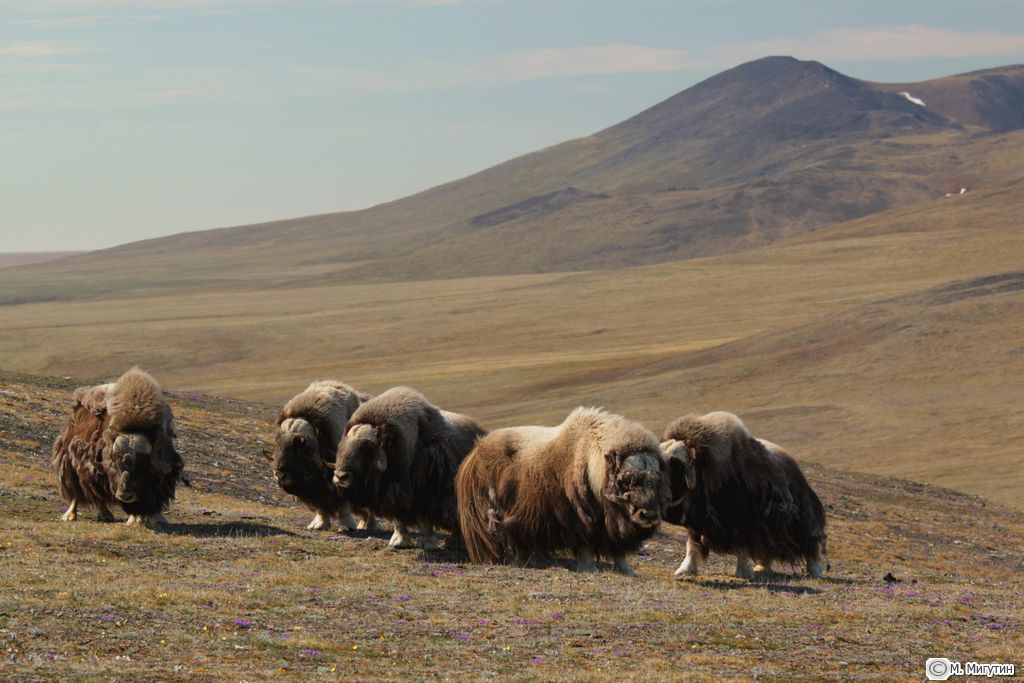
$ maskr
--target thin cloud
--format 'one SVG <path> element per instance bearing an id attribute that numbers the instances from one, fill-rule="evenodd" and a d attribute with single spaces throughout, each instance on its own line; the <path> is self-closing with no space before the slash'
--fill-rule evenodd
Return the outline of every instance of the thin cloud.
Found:
<path id="1" fill-rule="evenodd" d="M 668 72 L 700 68 L 704 65 L 689 58 L 685 52 L 681 51 L 626 44 L 610 44 L 567 48 L 548 48 L 511 53 L 498 58 L 498 67 L 492 77 L 496 80 L 531 80 L 545 78 L 590 76 L 635 73 Z"/>
<path id="2" fill-rule="evenodd" d="M 45 42 L 21 42 L 0 48 L 0 55 L 23 57 L 37 57 L 44 58 L 63 55 L 95 51 L 94 49 L 77 47 L 59 43 Z"/>
<path id="3" fill-rule="evenodd" d="M 768 55 L 781 54 L 826 61 L 868 61 L 1008 56 L 1024 54 L 1024 35 L 985 31 L 970 32 L 916 25 L 867 29 L 839 29 L 822 32 L 807 40 L 784 39 L 732 44 L 722 47 L 717 53 L 722 64 L 733 64 Z"/>

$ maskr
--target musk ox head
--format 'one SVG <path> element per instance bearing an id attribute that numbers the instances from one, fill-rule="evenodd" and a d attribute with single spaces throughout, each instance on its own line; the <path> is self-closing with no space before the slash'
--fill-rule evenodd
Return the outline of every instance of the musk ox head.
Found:
<path id="1" fill-rule="evenodd" d="M 136 433 L 113 434 L 108 432 L 107 439 L 113 439 L 109 451 L 109 462 L 115 491 L 114 496 L 117 501 L 128 504 L 136 502 L 148 492 L 151 485 L 150 481 L 154 474 L 161 477 L 171 474 L 172 464 L 159 457 L 154 451 L 152 439 L 144 434 Z"/>
<path id="2" fill-rule="evenodd" d="M 661 445 L 667 467 L 670 495 L 670 499 L 665 519 L 672 523 L 681 523 L 684 511 L 682 505 L 688 494 L 697 487 L 696 452 L 683 440 L 672 439 L 662 443 Z"/>
<path id="3" fill-rule="evenodd" d="M 656 526 L 660 521 L 668 500 L 668 487 L 664 473 L 664 465 L 660 457 L 653 452 L 632 453 L 621 459 L 617 454 L 610 454 L 606 456 L 609 480 L 606 494 L 609 499 L 625 508 L 632 523 L 644 528 Z"/>
<path id="4" fill-rule="evenodd" d="M 351 427 L 339 446 L 335 466 L 334 484 L 343 490 L 349 489 L 357 486 L 365 490 L 375 491 L 380 478 L 388 469 L 387 446 L 385 428 L 367 424 L 358 424 Z"/>
<path id="5" fill-rule="evenodd" d="M 306 420 L 299 418 L 288 418 L 283 420 L 276 431 L 273 455 L 265 454 L 266 458 L 271 462 L 274 474 L 281 488 L 287 493 L 294 495 L 307 495 L 313 491 L 323 489 L 325 476 L 333 467 L 333 463 L 324 460 L 324 456 L 329 455 L 320 453 L 318 436 L 313 426 Z"/>

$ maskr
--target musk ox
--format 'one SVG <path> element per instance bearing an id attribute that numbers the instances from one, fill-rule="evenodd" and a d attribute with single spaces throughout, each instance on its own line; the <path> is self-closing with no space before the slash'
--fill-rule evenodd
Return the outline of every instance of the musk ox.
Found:
<path id="1" fill-rule="evenodd" d="M 113 383 L 76 389 L 71 413 L 53 446 L 52 458 L 61 496 L 70 505 L 61 519 L 75 522 L 80 504 L 96 505 L 100 521 L 114 521 L 108 505 L 117 502 L 128 516 L 127 525 L 144 524 L 150 528 L 164 521 L 162 513 L 174 497 L 176 484 L 185 466 L 174 444 L 176 433 L 172 412 L 159 386 L 153 378 L 135 366 Z"/>
<path id="2" fill-rule="evenodd" d="M 362 402 L 369 400 L 370 396 L 357 391 L 343 383 L 335 381 L 314 381 L 304 390 L 287 402 L 280 412 L 274 434 L 274 448 L 272 456 L 264 451 L 264 457 L 271 462 L 275 477 L 282 490 L 295 496 L 316 514 L 307 527 L 312 530 L 330 529 L 332 517 L 337 519 L 341 528 L 356 529 L 349 505 L 331 481 L 334 469 L 334 459 L 348 420 Z M 373 516 L 357 509 L 357 513 L 361 518 L 357 528 L 366 529 L 374 527 Z"/>
<path id="3" fill-rule="evenodd" d="M 765 571 L 774 559 L 792 564 L 803 558 L 809 575 L 818 579 L 827 567 L 824 507 L 792 457 L 776 445 L 752 437 L 740 419 L 729 412 L 713 412 L 702 416 L 687 415 L 678 419 L 667 428 L 662 446 L 670 474 L 672 499 L 665 516 L 665 521 L 685 526 L 688 531 L 686 555 L 675 576 L 695 575 L 710 551 L 737 555 L 736 577 L 752 578 L 755 571 Z M 750 565 L 750 558 L 759 564 L 754 570 Z"/>
<path id="4" fill-rule="evenodd" d="M 420 393 L 408 387 L 395 387 L 361 405 L 350 419 L 336 459 L 334 482 L 353 503 L 393 521 L 395 529 L 388 546 L 394 548 L 414 547 L 409 535 L 409 527 L 417 524 L 421 533 L 421 546 L 426 549 L 437 547 L 434 526 L 458 533 L 457 507 L 453 481 L 459 465 L 485 431 L 470 417 L 437 409 Z"/>
<path id="5" fill-rule="evenodd" d="M 519 427 L 496 430 L 481 440 L 461 466 L 456 480 L 462 533 L 471 561 L 485 563 L 515 562 L 523 565 L 533 557 L 544 560 L 560 550 L 575 554 L 581 571 L 595 570 L 595 558 L 610 558 L 618 571 L 628 575 L 635 574 L 625 558 L 655 532 L 669 498 L 667 470 L 656 436 L 640 424 L 596 408 L 576 408 L 559 427 Z"/>

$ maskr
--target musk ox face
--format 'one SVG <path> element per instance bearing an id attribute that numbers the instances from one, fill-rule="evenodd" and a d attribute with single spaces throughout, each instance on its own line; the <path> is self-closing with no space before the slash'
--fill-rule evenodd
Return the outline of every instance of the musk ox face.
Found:
<path id="1" fill-rule="evenodd" d="M 375 490 L 380 477 L 388 469 L 388 461 L 383 440 L 377 428 L 367 424 L 360 424 L 352 427 L 340 444 L 335 466 L 334 484 L 344 490 L 357 486 L 369 490 Z"/>
<path id="2" fill-rule="evenodd" d="M 110 460 L 115 488 L 114 496 L 117 501 L 128 504 L 136 502 L 148 491 L 152 475 L 166 476 L 171 470 L 170 464 L 157 458 L 150 438 L 140 433 L 117 434 L 110 448 Z"/>
<path id="3" fill-rule="evenodd" d="M 665 515 L 665 520 L 674 524 L 683 524 L 685 515 L 685 503 L 688 495 L 696 488 L 697 479 L 695 453 L 684 441 L 672 439 L 661 444 L 668 472 L 670 499 Z"/>
<path id="4" fill-rule="evenodd" d="M 282 489 L 287 493 L 294 495 L 303 495 L 322 488 L 325 468 L 330 468 L 329 464 L 324 462 L 319 451 L 317 434 L 311 424 L 304 420 L 289 418 L 282 422 L 275 437 L 274 454 L 268 457 L 272 464 L 274 475 Z"/>
<path id="5" fill-rule="evenodd" d="M 612 497 L 625 506 L 631 521 L 638 526 L 645 528 L 656 526 L 661 520 L 662 513 L 666 500 L 666 486 L 661 462 L 656 455 L 649 453 L 637 453 L 625 457 L 614 475 L 613 490 L 617 493 Z"/>

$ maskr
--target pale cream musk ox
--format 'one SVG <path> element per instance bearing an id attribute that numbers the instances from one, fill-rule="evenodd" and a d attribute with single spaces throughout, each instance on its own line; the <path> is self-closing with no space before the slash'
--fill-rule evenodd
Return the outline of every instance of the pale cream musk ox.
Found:
<path id="1" fill-rule="evenodd" d="M 596 408 L 578 408 L 558 427 L 518 427 L 495 430 L 479 442 L 460 468 L 456 483 L 459 500 L 459 517 L 465 546 L 473 563 L 526 563 L 533 559 L 546 561 L 562 550 L 576 555 L 580 571 L 594 571 L 596 558 L 611 558 L 617 570 L 630 576 L 634 573 L 626 558 L 656 531 L 669 497 L 668 478 L 657 436 L 638 423 Z"/>
<path id="2" fill-rule="evenodd" d="M 485 431 L 470 417 L 441 410 L 433 405 L 420 393 L 408 387 L 395 387 L 361 405 L 349 421 L 346 434 L 339 447 L 335 468 L 334 482 L 353 503 L 393 521 L 395 530 L 388 546 L 394 548 L 415 547 L 408 530 L 417 525 L 421 533 L 420 546 L 427 550 L 436 547 L 435 526 L 458 534 L 457 505 L 453 482 L 459 465 Z M 459 545 L 456 537 L 449 542 L 449 546 Z"/>
<path id="3" fill-rule="evenodd" d="M 360 405 L 371 397 L 341 382 L 328 380 L 313 382 L 304 390 L 288 401 L 281 410 L 274 433 L 273 455 L 264 452 L 264 456 L 271 464 L 276 480 L 283 491 L 295 496 L 316 514 L 307 527 L 312 530 L 331 529 L 332 519 L 337 519 L 340 527 L 347 529 L 372 529 L 375 525 L 372 515 L 362 510 L 355 510 L 360 519 L 358 526 L 352 517 L 349 504 L 333 484 L 334 460 L 348 420 Z"/>
<path id="4" fill-rule="evenodd" d="M 667 428 L 662 446 L 669 467 L 673 500 L 664 516 L 666 521 L 687 527 L 688 533 L 686 555 L 675 576 L 695 575 L 710 551 L 737 555 L 735 576 L 750 579 L 756 572 L 765 571 L 774 560 L 793 564 L 802 559 L 810 576 L 819 578 L 827 567 L 824 507 L 793 458 L 777 445 L 753 438 L 739 417 L 727 412 L 713 412 L 702 416 L 690 415 L 679 418 Z M 751 569 L 751 558 L 759 564 Z"/>
<path id="5" fill-rule="evenodd" d="M 176 485 L 183 472 L 184 463 L 174 444 L 176 433 L 172 412 L 159 386 L 151 376 L 135 366 L 113 383 L 80 388 L 75 391 L 71 413 L 53 446 L 52 459 L 61 495 L 70 505 L 61 519 L 75 522 L 80 504 L 96 506 L 101 521 L 114 521 L 108 505 L 118 503 L 128 516 L 127 525 L 144 524 L 149 527 L 165 522 L 162 514 L 174 497 Z"/>

